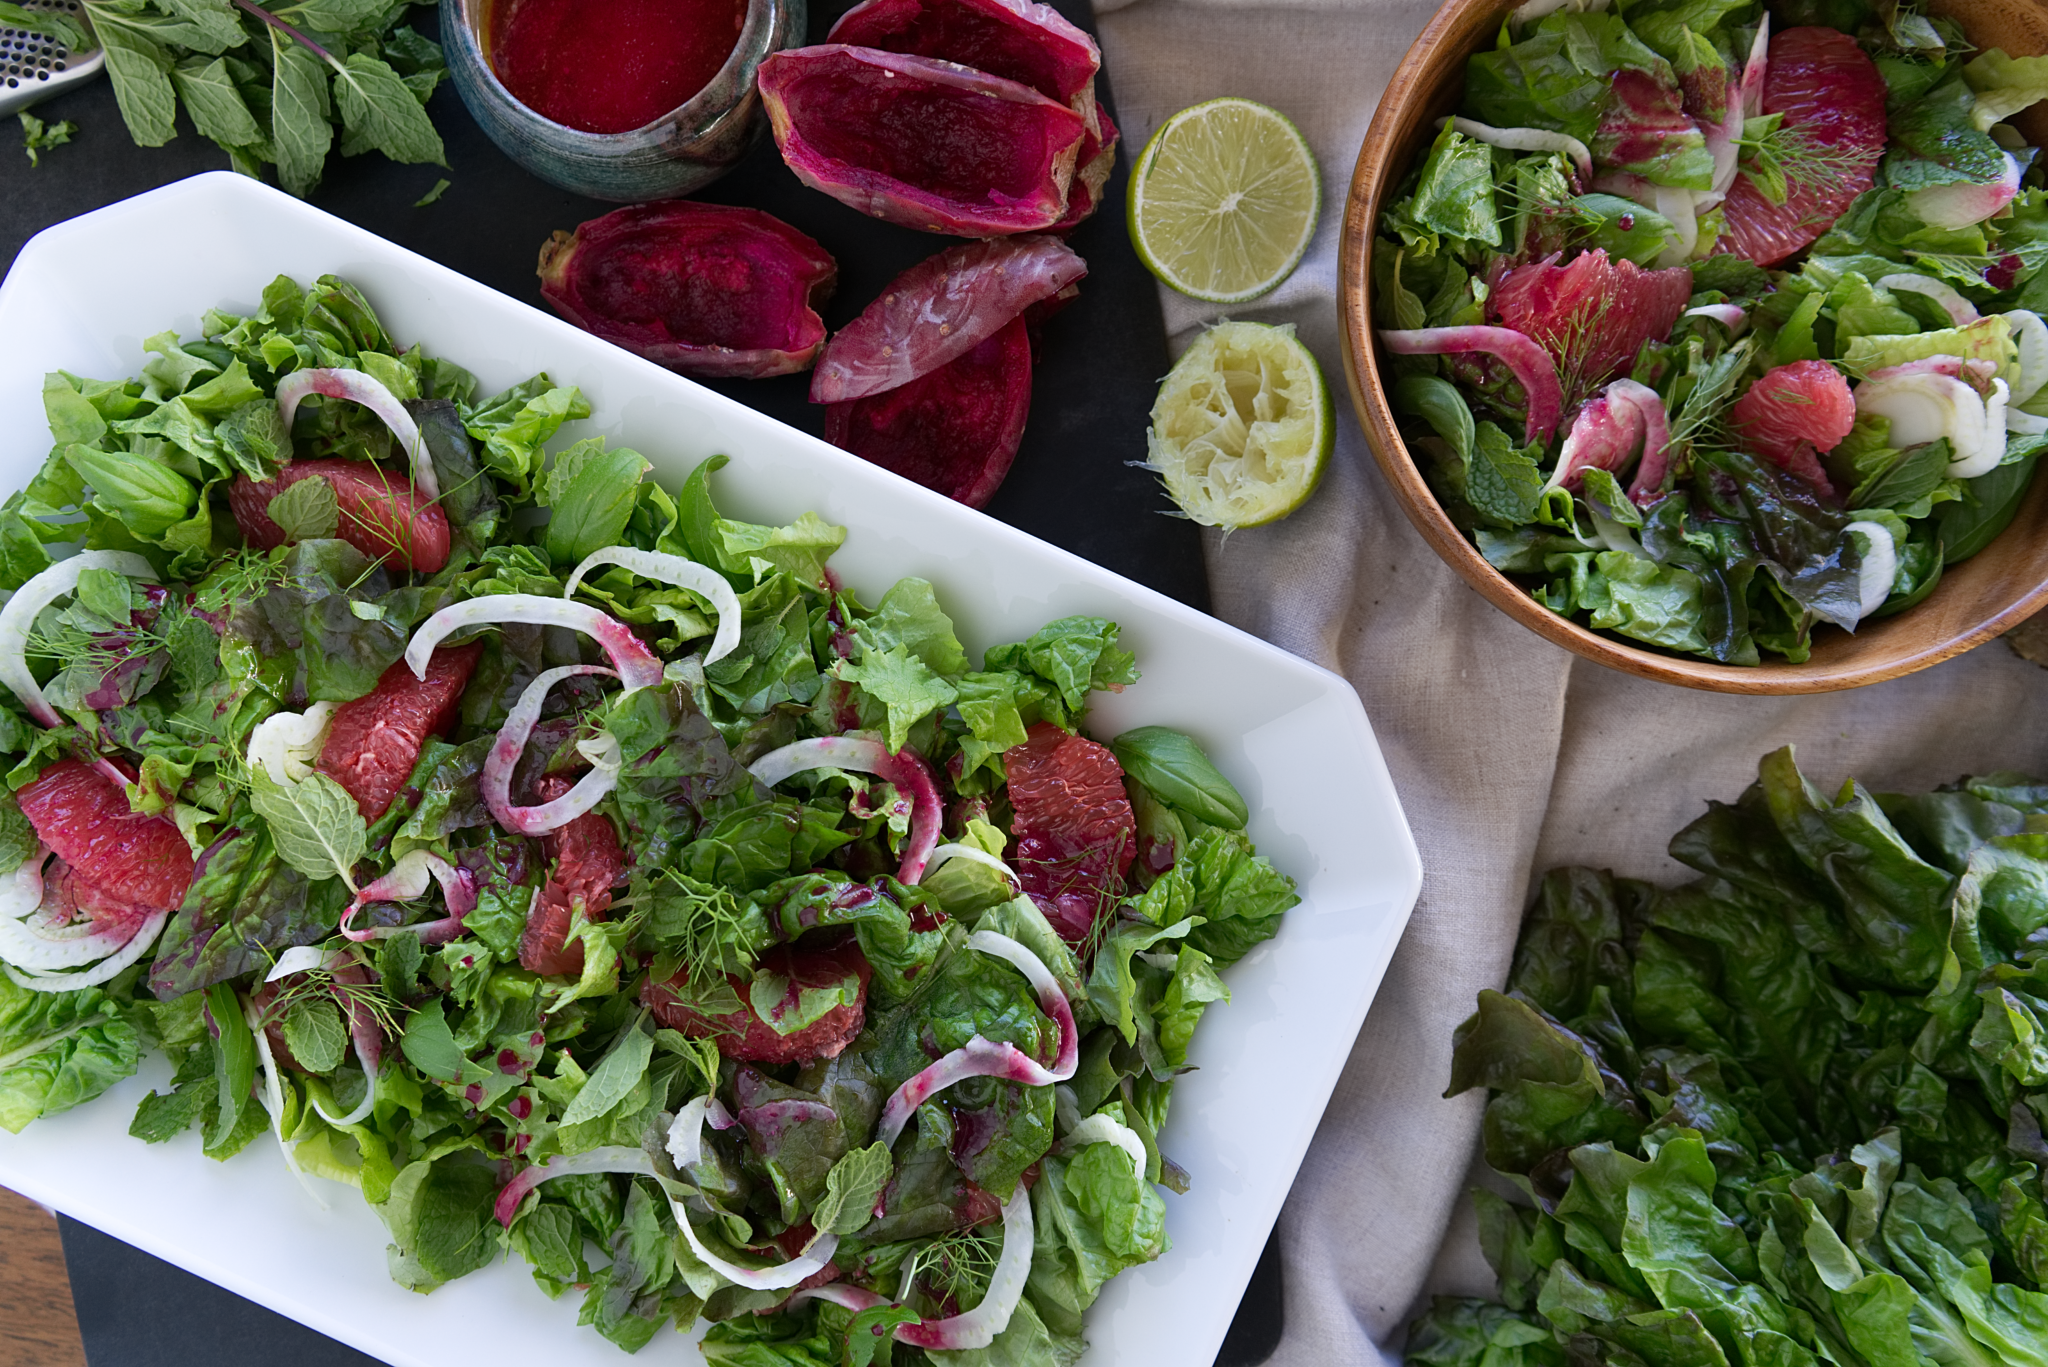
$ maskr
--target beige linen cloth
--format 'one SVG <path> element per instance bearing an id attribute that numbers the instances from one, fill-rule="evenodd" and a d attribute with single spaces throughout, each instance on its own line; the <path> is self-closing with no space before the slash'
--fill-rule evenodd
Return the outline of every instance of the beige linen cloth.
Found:
<path id="1" fill-rule="evenodd" d="M 1408 1318 L 1431 1293 L 1491 1294 L 1492 1279 L 1476 1248 L 1467 1193 L 1481 1103 L 1477 1095 L 1443 1101 L 1453 1031 L 1480 989 L 1502 984 L 1533 876 L 1560 863 L 1587 863 L 1634 876 L 1677 880 L 1686 873 L 1663 853 L 1667 840 L 1711 799 L 1733 800 L 1769 749 L 1796 742 L 1805 772 L 1827 787 L 1853 776 L 1878 789 L 1913 789 L 2000 767 L 2048 775 L 2048 674 L 1998 643 L 1894 683 L 1810 698 L 1731 698 L 1644 682 L 1583 662 L 1518 626 L 1463 584 L 1415 534 L 1383 483 L 1349 405 L 1337 341 L 1337 234 L 1353 164 L 1382 89 L 1433 8 L 1416 0 L 1336 0 L 1313 8 L 1213 0 L 1097 0 L 1105 62 L 1128 147 L 1139 149 L 1167 115 L 1201 100 L 1230 94 L 1266 102 L 1293 117 L 1317 153 L 1325 185 L 1321 230 L 1304 264 L 1276 293 L 1230 316 L 1296 325 L 1337 393 L 1337 454 L 1312 503 L 1282 523 L 1206 544 L 1216 614 L 1349 678 L 1365 703 L 1419 845 L 1426 875 L 1420 901 L 1281 1215 L 1287 1331 L 1273 1362 L 1288 1367 L 1333 1367 L 1397 1361 Z M 1162 290 L 1176 355 L 1220 311 Z"/>

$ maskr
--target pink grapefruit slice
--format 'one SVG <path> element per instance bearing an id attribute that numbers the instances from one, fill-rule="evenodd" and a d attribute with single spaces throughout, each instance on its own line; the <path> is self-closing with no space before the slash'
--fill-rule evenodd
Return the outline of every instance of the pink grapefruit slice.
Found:
<path id="1" fill-rule="evenodd" d="M 1803 360 L 1772 369 L 1754 382 L 1730 410 L 1730 421 L 1756 455 L 1824 490 L 1831 487 L 1815 453 L 1830 451 L 1849 434 L 1857 415 L 1848 382 L 1830 364 L 1816 360 Z"/>
<path id="2" fill-rule="evenodd" d="M 1820 236 L 1871 183 L 1886 144 L 1886 85 L 1875 67 L 1850 35 L 1831 29 L 1801 26 L 1781 32 L 1770 41 L 1762 104 L 1765 114 L 1781 114 L 1787 193 L 1783 204 L 1773 204 L 1745 171 L 1737 175 L 1723 204 L 1724 226 L 1716 247 L 1769 267 L 1798 252 Z"/>

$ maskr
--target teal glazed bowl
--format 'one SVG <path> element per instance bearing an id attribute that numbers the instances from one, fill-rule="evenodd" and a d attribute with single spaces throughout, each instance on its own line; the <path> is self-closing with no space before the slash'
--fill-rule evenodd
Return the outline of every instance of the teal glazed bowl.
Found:
<path id="1" fill-rule="evenodd" d="M 485 51 L 491 7 L 506 0 L 440 0 L 443 43 L 451 77 L 464 104 L 492 141 L 523 169 L 562 189 L 609 202 L 630 203 L 683 196 L 719 178 L 744 156 L 766 127 L 755 77 L 761 62 L 771 53 L 803 41 L 807 23 L 806 0 L 751 0 L 734 50 L 705 87 L 680 106 L 641 128 L 608 134 L 586 132 L 549 120 L 515 99 L 492 70 Z"/>

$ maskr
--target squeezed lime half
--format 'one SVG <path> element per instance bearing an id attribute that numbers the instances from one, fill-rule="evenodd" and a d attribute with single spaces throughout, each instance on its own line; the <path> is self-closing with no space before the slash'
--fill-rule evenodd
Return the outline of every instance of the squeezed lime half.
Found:
<path id="1" fill-rule="evenodd" d="M 1138 158 L 1126 204 L 1130 236 L 1141 262 L 1161 281 L 1192 298 L 1219 303 L 1242 302 L 1270 292 L 1296 268 L 1314 235 L 1321 201 L 1320 173 L 1306 140 L 1285 114 L 1250 100 L 1227 96 L 1195 105 L 1172 116 L 1154 135 Z"/>
<path id="2" fill-rule="evenodd" d="M 1189 348 L 1164 379 L 1151 413 L 1147 465 L 1160 475 L 1171 497 L 1188 517 L 1204 525 L 1233 529 L 1263 525 L 1287 516 L 1305 503 L 1320 481 L 1334 444 L 1334 415 L 1330 391 L 1312 354 L 1295 336 L 1293 327 L 1226 320 L 1211 327 Z"/>

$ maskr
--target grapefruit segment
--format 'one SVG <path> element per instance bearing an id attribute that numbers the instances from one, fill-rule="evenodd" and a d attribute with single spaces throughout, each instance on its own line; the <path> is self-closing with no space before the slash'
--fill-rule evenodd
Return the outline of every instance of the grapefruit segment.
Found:
<path id="1" fill-rule="evenodd" d="M 1029 727 L 1027 742 L 1004 753 L 1010 799 L 1014 808 L 1012 861 L 1023 887 L 1066 941 L 1077 946 L 1086 942 L 1107 899 L 1113 896 L 1135 853 L 1136 822 L 1123 784 L 1123 770 L 1109 748 L 1044 721 Z"/>
<path id="2" fill-rule="evenodd" d="M 416 678 L 403 660 L 388 667 L 371 693 L 338 706 L 315 767 L 336 780 L 356 801 L 365 821 L 375 822 L 388 809 L 411 772 L 426 737 L 448 726 L 482 651 L 481 643 L 433 651 L 424 679 Z"/>
<path id="3" fill-rule="evenodd" d="M 1815 453 L 1831 451 L 1848 435 L 1855 422 L 1856 410 L 1848 383 L 1834 367 L 1819 360 L 1803 360 L 1775 368 L 1756 380 L 1730 410 L 1730 421 L 1756 455 L 1826 491 L 1831 487 Z"/>
<path id="4" fill-rule="evenodd" d="M 715 1038 L 723 1057 L 766 1064 L 781 1064 L 837 1055 L 860 1033 L 864 1020 L 865 995 L 873 970 L 851 934 L 824 948 L 779 944 L 762 954 L 757 970 L 786 980 L 785 995 L 775 1012 L 795 1009 L 803 990 L 841 987 L 850 976 L 858 979 L 855 1001 L 836 1004 L 814 1021 L 786 1035 L 779 1033 L 746 1005 L 728 1014 L 706 1017 L 682 1003 L 677 994 L 686 983 L 687 972 L 661 983 L 650 980 L 642 990 L 642 999 L 660 1023 L 693 1038 Z M 726 980 L 744 1004 L 750 1000 L 752 981 L 748 976 L 732 972 Z"/>
<path id="5" fill-rule="evenodd" d="M 121 917 L 138 908 L 170 910 L 181 906 L 192 876 L 193 858 L 187 842 L 169 818 L 132 813 L 125 793 L 96 768 L 67 757 L 51 765 L 15 795 L 39 838 L 70 867 L 76 904 L 96 917 L 115 907 L 130 904 Z"/>
<path id="6" fill-rule="evenodd" d="M 1815 241 L 1870 185 L 1886 144 L 1886 85 L 1875 67 L 1850 35 L 1831 29 L 1801 26 L 1783 31 L 1770 41 L 1763 84 L 1762 111 L 1784 116 L 1778 135 L 1787 191 L 1784 204 L 1773 204 L 1745 170 L 1738 174 L 1723 204 L 1724 227 L 1715 247 L 1771 267 Z"/>
<path id="7" fill-rule="evenodd" d="M 288 462 L 273 480 L 257 482 L 242 474 L 230 485 L 229 502 L 236 523 L 249 545 L 266 550 L 286 544 L 289 538 L 267 512 L 272 499 L 298 481 L 314 477 L 325 479 L 336 492 L 339 520 L 334 535 L 373 560 L 384 560 L 399 569 L 433 574 L 445 566 L 450 550 L 450 529 L 443 510 L 419 494 L 408 478 L 387 472 L 372 462 L 323 458 Z"/>
<path id="8" fill-rule="evenodd" d="M 604 921 L 612 900 L 612 888 L 625 872 L 625 855 L 611 822 L 593 811 L 577 817 L 543 838 L 543 849 L 554 858 L 554 867 L 533 901 L 519 947 L 520 966 L 542 975 L 581 975 L 585 956 L 582 942 L 566 943 L 576 907 L 582 906 L 589 921 Z M 537 786 L 542 801 L 549 801 L 569 791 L 568 780 L 550 775 Z"/>
<path id="9" fill-rule="evenodd" d="M 1685 266 L 1648 271 L 1625 259 L 1614 262 L 1603 249 L 1594 249 L 1559 267 L 1555 257 L 1509 268 L 1495 284 L 1488 305 L 1500 323 L 1537 341 L 1554 359 L 1567 409 L 1633 363 L 1643 344 L 1666 338 L 1693 292 L 1691 272 Z"/>

